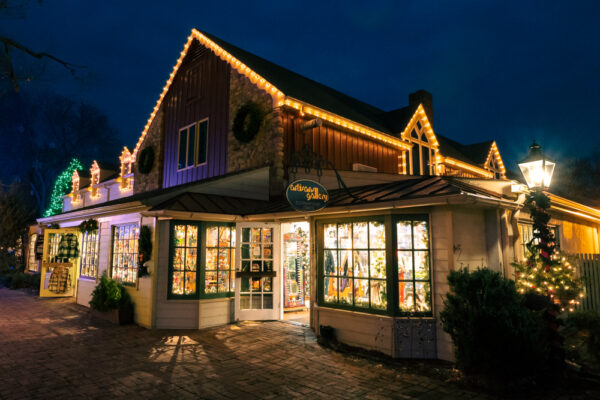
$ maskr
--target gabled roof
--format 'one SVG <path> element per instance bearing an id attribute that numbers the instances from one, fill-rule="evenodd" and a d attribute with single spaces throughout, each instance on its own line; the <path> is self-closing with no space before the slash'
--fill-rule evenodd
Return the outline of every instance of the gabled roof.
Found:
<path id="1" fill-rule="evenodd" d="M 200 31 L 204 35 L 209 38 L 233 56 L 274 85 L 286 95 L 347 118 L 387 134 L 394 133 L 383 124 L 380 118 L 384 111 L 303 76 L 244 50 L 206 32 Z"/>

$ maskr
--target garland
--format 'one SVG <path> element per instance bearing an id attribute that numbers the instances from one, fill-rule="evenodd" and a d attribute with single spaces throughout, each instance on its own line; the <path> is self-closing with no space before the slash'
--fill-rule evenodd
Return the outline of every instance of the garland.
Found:
<path id="1" fill-rule="evenodd" d="M 89 233 L 94 232 L 98 230 L 98 221 L 94 219 L 90 218 L 90 219 L 82 221 L 78 228 L 81 233 L 85 233 L 87 232 Z"/>
<path id="2" fill-rule="evenodd" d="M 543 192 L 535 192 L 528 195 L 526 202 L 533 224 L 533 238 L 526 244 L 528 255 L 525 261 L 512 263 L 515 270 L 516 286 L 521 293 L 535 294 L 547 297 L 560 306 L 562 311 L 573 311 L 579 302 L 579 298 L 583 297 L 582 286 L 582 281 L 576 274 L 573 257 L 557 250 L 554 234 L 548 226 L 551 216 L 546 210 L 550 208 L 550 200 Z"/>
<path id="3" fill-rule="evenodd" d="M 253 140 L 256 135 L 257 135 L 263 120 L 265 114 L 259 105 L 254 102 L 250 102 L 239 108 L 234 119 L 232 128 L 234 136 L 240 143 L 248 143 Z"/>

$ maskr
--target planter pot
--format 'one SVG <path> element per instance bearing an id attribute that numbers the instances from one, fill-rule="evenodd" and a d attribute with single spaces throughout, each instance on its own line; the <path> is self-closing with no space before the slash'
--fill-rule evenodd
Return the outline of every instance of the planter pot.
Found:
<path id="1" fill-rule="evenodd" d="M 120 310 L 116 309 L 107 311 L 100 311 L 92 309 L 91 312 L 92 317 L 94 317 L 106 320 L 114 324 L 122 325 L 129 324 L 133 322 L 133 308 Z"/>

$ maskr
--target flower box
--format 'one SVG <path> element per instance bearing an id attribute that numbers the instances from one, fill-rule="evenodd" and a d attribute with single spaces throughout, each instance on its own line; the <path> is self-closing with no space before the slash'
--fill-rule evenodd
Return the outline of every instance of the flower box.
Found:
<path id="1" fill-rule="evenodd" d="M 133 308 L 118 310 L 120 309 L 115 309 L 107 311 L 99 311 L 91 308 L 91 315 L 96 318 L 103 319 L 110 322 L 114 324 L 121 325 L 133 323 Z"/>

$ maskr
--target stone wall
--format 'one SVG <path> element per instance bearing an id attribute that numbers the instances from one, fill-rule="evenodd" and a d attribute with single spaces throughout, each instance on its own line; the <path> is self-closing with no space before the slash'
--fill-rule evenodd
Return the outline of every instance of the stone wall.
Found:
<path id="1" fill-rule="evenodd" d="M 283 131 L 283 120 L 279 108 L 274 109 L 271 96 L 251 83 L 249 79 L 232 69 L 230 77 L 228 148 L 228 173 L 267 165 L 271 166 L 270 193 L 274 195 L 283 194 L 283 160 L 284 154 Z M 259 131 L 255 138 L 250 143 L 241 143 L 234 137 L 232 128 L 235 117 L 239 108 L 251 101 L 260 105 L 266 114 Z"/>
<path id="2" fill-rule="evenodd" d="M 161 188 L 162 186 L 164 154 L 164 112 L 162 104 L 152 122 L 144 140 L 137 155 L 138 156 L 145 147 L 152 146 L 154 149 L 155 158 L 151 171 L 147 174 L 140 173 L 136 163 L 133 167 L 134 175 L 134 194 L 145 192 Z"/>

